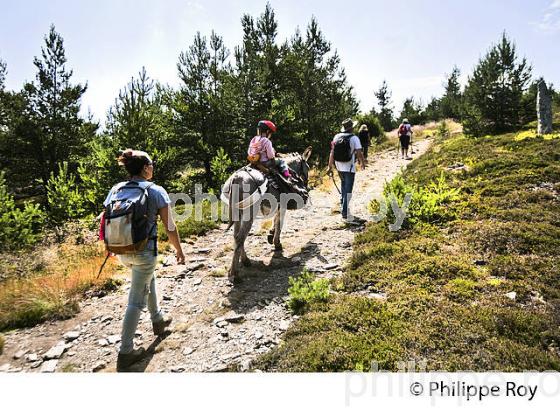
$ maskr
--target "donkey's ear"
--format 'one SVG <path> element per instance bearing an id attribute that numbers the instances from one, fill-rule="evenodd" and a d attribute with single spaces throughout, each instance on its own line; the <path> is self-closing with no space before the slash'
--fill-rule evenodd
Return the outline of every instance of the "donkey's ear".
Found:
<path id="1" fill-rule="evenodd" d="M 303 159 L 307 162 L 311 155 L 312 151 L 312 147 L 310 146 L 306 148 L 302 155 Z"/>

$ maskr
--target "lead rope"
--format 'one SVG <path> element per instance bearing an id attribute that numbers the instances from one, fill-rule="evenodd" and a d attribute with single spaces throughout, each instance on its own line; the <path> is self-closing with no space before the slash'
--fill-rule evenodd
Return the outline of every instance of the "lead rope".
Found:
<path id="1" fill-rule="evenodd" d="M 338 186 L 335 180 L 334 175 L 331 171 L 330 176 L 336 188 L 340 195 L 342 195 L 341 191 Z"/>

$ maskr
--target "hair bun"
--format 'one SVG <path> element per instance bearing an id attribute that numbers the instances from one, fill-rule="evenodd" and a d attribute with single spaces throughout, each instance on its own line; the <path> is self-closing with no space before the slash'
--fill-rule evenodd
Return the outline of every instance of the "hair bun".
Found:
<path id="1" fill-rule="evenodd" d="M 118 152 L 118 156 L 117 161 L 122 165 L 126 165 L 126 164 L 133 156 L 133 150 L 131 149 L 127 149 L 125 150 L 119 150 Z"/>

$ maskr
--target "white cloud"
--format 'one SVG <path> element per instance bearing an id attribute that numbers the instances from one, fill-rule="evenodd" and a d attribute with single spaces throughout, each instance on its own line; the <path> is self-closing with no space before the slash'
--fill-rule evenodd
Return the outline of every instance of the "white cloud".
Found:
<path id="1" fill-rule="evenodd" d="M 555 32 L 560 31 L 560 0 L 552 0 L 545 12 L 542 18 L 539 22 L 535 22 L 531 23 L 536 29 L 545 32 Z"/>

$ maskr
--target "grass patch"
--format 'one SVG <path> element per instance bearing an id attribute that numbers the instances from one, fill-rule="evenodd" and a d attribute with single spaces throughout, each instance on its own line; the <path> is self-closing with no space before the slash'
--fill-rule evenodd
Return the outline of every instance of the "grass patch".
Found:
<path id="1" fill-rule="evenodd" d="M 288 306 L 294 314 L 301 314 L 311 306 L 316 303 L 324 302 L 328 300 L 329 296 L 329 281 L 326 279 L 315 279 L 314 275 L 305 269 L 298 278 L 289 277 L 289 293 Z"/>
<path id="2" fill-rule="evenodd" d="M 560 370 L 560 251 L 560 140 L 555 138 L 517 138 L 515 133 L 471 139 L 452 131 L 448 137 L 436 135 L 436 142 L 426 154 L 416 160 L 392 186 L 394 193 L 404 186 L 429 191 L 435 197 L 448 196 L 439 203 L 437 212 L 420 213 L 400 231 L 390 233 L 385 223 L 369 224 L 355 239 L 354 252 L 346 271 L 337 281 L 337 295 L 322 303 L 309 305 L 300 319 L 287 332 L 283 343 L 258 360 L 257 367 L 266 370 L 289 371 L 334 371 L 369 370 L 374 362 L 382 369 L 396 371 L 401 363 L 426 361 L 428 371 L 487 371 Z M 373 300 L 365 296 L 368 292 L 385 293 L 384 301 Z M 467 165 L 456 172 L 454 164 Z"/>
<path id="3" fill-rule="evenodd" d="M 222 210 L 222 203 L 218 202 L 213 204 L 206 200 L 200 206 L 186 205 L 179 205 L 175 207 L 176 216 L 175 219 L 179 234 L 181 238 L 186 238 L 190 236 L 200 236 L 218 227 L 221 220 Z M 158 227 L 158 241 L 168 241 L 167 233 L 163 225 L 160 220 Z"/>
<path id="4" fill-rule="evenodd" d="M 79 367 L 77 364 L 73 363 L 67 363 L 63 365 L 60 370 L 63 373 L 75 373 L 80 371 Z"/>
<path id="5" fill-rule="evenodd" d="M 40 274 L 30 275 L 23 277 L 12 277 L 0 283 L 0 330 L 30 326 L 52 319 L 65 319 L 71 317 L 79 311 L 79 301 L 86 291 L 93 289 L 108 291 L 115 290 L 119 282 L 112 277 L 120 267 L 115 257 L 109 259 L 101 275 L 97 278 L 98 271 L 105 258 L 104 248 L 101 244 L 95 243 L 86 244 L 64 243 L 56 247 Z"/>
<path id="6" fill-rule="evenodd" d="M 5 342 L 4 338 L 0 333 L 0 355 L 4 354 L 3 353 L 3 350 Z"/>
<path id="7" fill-rule="evenodd" d="M 227 270 L 223 268 L 219 268 L 215 269 L 214 268 L 211 272 L 210 270 L 209 276 L 217 278 L 224 277 L 227 275 Z"/>

